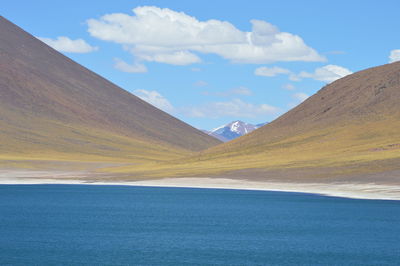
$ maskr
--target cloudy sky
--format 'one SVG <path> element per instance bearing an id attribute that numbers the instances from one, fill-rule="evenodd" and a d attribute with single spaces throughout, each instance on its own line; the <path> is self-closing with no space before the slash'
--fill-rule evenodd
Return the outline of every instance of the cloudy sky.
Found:
<path id="1" fill-rule="evenodd" d="M 312 1 L 230 1 L 221 0 L 217 1 L 128 1 L 122 0 L 106 1 L 2 0 L 0 14 L 62 53 L 161 109 L 198 128 L 211 129 L 237 119 L 252 123 L 260 123 L 272 120 L 306 99 L 326 84 L 359 70 L 370 67 L 400 60 L 400 41 L 398 13 L 400 4 L 398 0 L 372 1 Z"/>

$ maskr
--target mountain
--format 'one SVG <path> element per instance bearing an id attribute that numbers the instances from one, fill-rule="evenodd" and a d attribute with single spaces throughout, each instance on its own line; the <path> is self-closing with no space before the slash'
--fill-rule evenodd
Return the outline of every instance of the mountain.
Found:
<path id="1" fill-rule="evenodd" d="M 304 102 L 272 122 L 253 132 L 230 142 L 209 149 L 200 156 L 201 160 L 207 161 L 212 165 L 216 164 L 226 169 L 237 170 L 249 168 L 258 169 L 285 169 L 324 168 L 331 169 L 322 174 L 335 175 L 366 172 L 400 169 L 400 61 L 361 71 L 338 80 L 324 87 Z"/>
<path id="2" fill-rule="evenodd" d="M 156 108 L 68 58 L 21 29 L 4 18 L 0 16 L 0 160 L 100 160 L 118 160 L 122 158 L 132 162 L 144 160 L 161 160 L 174 158 L 205 149 L 221 142 Z"/>
<path id="3" fill-rule="evenodd" d="M 247 123 L 237 120 L 214 129 L 211 131 L 202 131 L 224 142 L 226 142 L 249 133 L 258 128 L 266 124 L 266 123 L 259 124 L 255 125 Z"/>
<path id="4" fill-rule="evenodd" d="M 357 72 L 329 84 L 302 103 L 270 123 L 244 136 L 220 145 L 212 147 L 190 158 L 176 162 L 154 171 L 161 171 L 170 175 L 219 176 L 237 175 L 249 179 L 306 180 L 313 182 L 317 180 L 330 180 L 339 181 L 352 179 L 361 181 L 380 182 L 384 180 L 400 183 L 400 61 Z"/>

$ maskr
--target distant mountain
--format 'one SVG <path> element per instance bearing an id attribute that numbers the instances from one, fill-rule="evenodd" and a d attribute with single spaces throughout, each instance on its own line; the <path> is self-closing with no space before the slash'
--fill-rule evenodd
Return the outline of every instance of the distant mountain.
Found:
<path id="1" fill-rule="evenodd" d="M 208 133 L 207 134 L 216 138 L 224 142 L 226 142 L 232 140 L 236 138 L 244 135 L 251 132 L 268 123 L 263 123 L 255 125 L 238 120 L 237 120 L 214 129 L 210 131 L 203 130 L 203 132 Z"/>
<path id="2" fill-rule="evenodd" d="M 160 160 L 169 159 L 206 149 L 221 142 L 158 109 L 66 57 L 4 18 L 0 16 L 0 158 L 58 160 L 119 160 L 124 159 L 133 162 L 145 160 Z"/>

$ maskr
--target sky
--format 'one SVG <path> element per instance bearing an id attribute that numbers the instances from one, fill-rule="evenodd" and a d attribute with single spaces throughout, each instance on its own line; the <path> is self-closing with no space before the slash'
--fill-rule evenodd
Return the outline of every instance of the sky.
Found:
<path id="1" fill-rule="evenodd" d="M 72 59 L 146 101 L 199 129 L 212 129 L 235 120 L 240 120 L 254 124 L 272 121 L 300 103 L 326 85 L 339 78 L 363 69 L 400 60 L 400 22 L 398 15 L 400 4 L 398 0 L 372 1 L 368 0 L 304 1 L 289 0 L 271 1 L 228 1 L 222 0 L 184 1 L 139 1 L 115 0 L 111 1 L 1 0 L 0 14 L 33 35 Z"/>

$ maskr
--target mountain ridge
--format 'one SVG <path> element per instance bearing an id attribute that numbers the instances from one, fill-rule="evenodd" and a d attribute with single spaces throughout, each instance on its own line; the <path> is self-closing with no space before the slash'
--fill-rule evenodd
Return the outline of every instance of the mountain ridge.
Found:
<path id="1" fill-rule="evenodd" d="M 172 157 L 197 151 L 219 144 L 218 141 L 147 103 L 53 49 L 4 18 L 0 16 L 0 108 L 1 114 L 0 123 L 2 130 L 0 134 L 2 153 L 17 154 L 39 154 L 69 154 L 105 157 L 116 157 L 137 158 L 145 155 L 149 150 L 151 159 L 165 157 L 170 152 Z"/>

